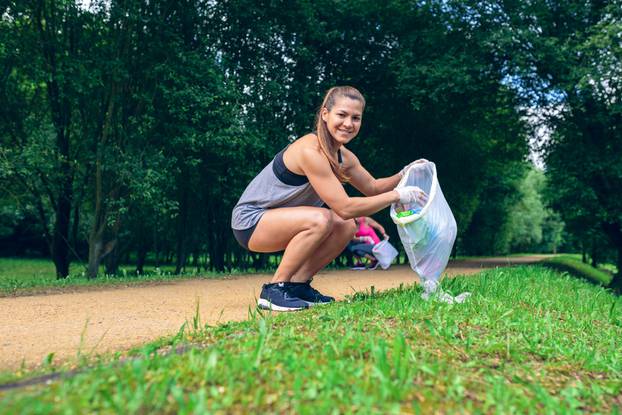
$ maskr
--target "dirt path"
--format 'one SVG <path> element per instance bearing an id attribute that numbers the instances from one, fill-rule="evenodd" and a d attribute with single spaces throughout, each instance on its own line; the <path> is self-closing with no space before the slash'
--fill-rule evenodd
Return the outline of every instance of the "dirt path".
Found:
<path id="1" fill-rule="evenodd" d="M 250 275 L 223 280 L 189 280 L 158 285 L 98 290 L 83 292 L 8 298 L 0 298 L 0 371 L 16 369 L 23 364 L 27 367 L 37 366 L 50 353 L 55 353 L 55 361 L 71 359 L 80 353 L 85 354 L 124 350 L 177 332 L 185 321 L 192 321 L 198 300 L 202 322 L 212 325 L 228 321 L 239 321 L 247 318 L 249 307 L 254 307 L 262 285 L 270 280 L 270 275 Z M 356 291 L 362 291 L 374 286 L 377 291 L 415 283 L 418 277 L 406 266 L 397 266 L 385 271 L 330 271 L 317 275 L 313 285 L 324 293 L 335 297 L 339 300 Z M 452 262 L 447 270 L 448 275 L 472 274 L 486 268 L 516 264 L 532 263 L 543 258 L 542 256 L 509 258 L 494 258 Z"/>

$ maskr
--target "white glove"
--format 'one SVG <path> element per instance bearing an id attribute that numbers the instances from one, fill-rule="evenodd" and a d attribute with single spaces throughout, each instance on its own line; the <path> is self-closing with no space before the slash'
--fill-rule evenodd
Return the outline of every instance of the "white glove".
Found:
<path id="1" fill-rule="evenodd" d="M 428 199 L 428 196 L 423 190 L 416 186 L 407 186 L 403 187 L 394 189 L 399 193 L 399 202 L 404 205 L 416 203 L 422 206 L 424 206 Z"/>
<path id="2" fill-rule="evenodd" d="M 409 168 L 415 164 L 423 163 L 427 163 L 429 161 L 426 159 L 420 158 L 422 159 L 419 159 L 410 163 L 404 167 L 403 168 L 399 173 L 402 178 L 406 172 L 407 172 Z"/>

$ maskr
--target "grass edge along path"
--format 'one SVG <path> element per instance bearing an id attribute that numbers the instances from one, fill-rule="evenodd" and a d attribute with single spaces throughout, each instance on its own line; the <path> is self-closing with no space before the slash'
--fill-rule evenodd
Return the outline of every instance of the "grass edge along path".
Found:
<path id="1" fill-rule="evenodd" d="M 454 294 L 467 290 L 474 293 L 467 303 L 455 305 L 421 301 L 419 288 L 354 294 L 350 303 L 341 303 L 292 314 L 253 313 L 251 321 L 202 328 L 199 321 L 179 336 L 175 343 L 196 346 L 180 355 L 144 348 L 142 357 L 119 364 L 104 363 L 64 381 L 4 394 L 0 399 L 0 413 L 88 411 L 136 413 L 154 412 L 179 413 L 225 412 L 368 413 L 426 413 L 435 411 L 473 413 L 619 413 L 622 406 L 622 300 L 604 289 L 536 265 L 485 271 L 475 276 L 454 278 L 443 285 Z"/>
<path id="2" fill-rule="evenodd" d="M 39 295 L 113 288 L 124 288 L 134 286 L 157 284 L 164 284 L 197 278 L 221 279 L 247 274 L 243 272 L 220 273 L 190 268 L 182 274 L 175 274 L 170 267 L 159 268 L 153 266 L 143 276 L 128 272 L 127 267 L 122 267 L 120 275 L 116 276 L 101 275 L 94 279 L 88 279 L 82 270 L 83 266 L 79 264 L 72 264 L 72 269 L 69 276 L 64 279 L 56 279 L 53 275 L 53 265 L 51 261 L 36 259 L 0 258 L 0 297 L 9 297 Z"/>
<path id="3" fill-rule="evenodd" d="M 253 274 L 272 274 L 274 270 L 235 270 L 228 272 L 213 272 L 190 267 L 187 271 L 181 274 L 175 274 L 172 266 L 166 266 L 162 268 L 153 267 L 146 269 L 146 274 L 138 275 L 130 271 L 132 267 L 122 265 L 120 274 L 116 276 L 102 275 L 94 279 L 89 279 L 85 276 L 83 264 L 72 263 L 70 275 L 64 279 L 55 279 L 53 265 L 50 260 L 14 258 L 0 258 L 0 297 L 17 297 L 110 289 L 173 283 L 186 280 L 199 279 L 224 279 Z M 449 263 L 468 260 L 489 259 L 490 255 L 485 257 L 457 257 Z M 531 254 L 512 254 L 502 258 L 517 258 L 531 256 Z"/>
<path id="4" fill-rule="evenodd" d="M 569 255 L 559 255 L 540 261 L 539 264 L 562 272 L 566 272 L 572 275 L 602 286 L 607 287 L 610 283 L 613 277 L 611 273 L 601 269 L 592 267 L 591 265 L 575 259 Z"/>

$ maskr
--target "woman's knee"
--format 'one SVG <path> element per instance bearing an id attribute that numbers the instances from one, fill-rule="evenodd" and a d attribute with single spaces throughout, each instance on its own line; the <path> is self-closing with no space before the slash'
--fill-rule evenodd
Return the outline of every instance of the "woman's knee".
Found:
<path id="1" fill-rule="evenodd" d="M 358 229 L 358 227 L 354 219 L 351 219 L 347 221 L 346 227 L 346 231 L 351 239 L 354 238 L 355 235 Z"/>
<path id="2" fill-rule="evenodd" d="M 315 231 L 323 234 L 327 234 L 331 232 L 334 222 L 333 218 L 329 210 L 325 209 L 320 209 L 313 213 L 309 219 L 309 224 L 311 228 Z"/>
<path id="3" fill-rule="evenodd" d="M 333 225 L 334 229 L 340 234 L 344 235 L 348 240 L 353 238 L 357 230 L 356 222 L 352 219 L 345 220 L 336 215 L 333 219 Z"/>

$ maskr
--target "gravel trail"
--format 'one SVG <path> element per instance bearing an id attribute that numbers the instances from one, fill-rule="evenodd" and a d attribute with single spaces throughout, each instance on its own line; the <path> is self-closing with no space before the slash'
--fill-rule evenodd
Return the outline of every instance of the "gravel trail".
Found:
<path id="1" fill-rule="evenodd" d="M 198 303 L 202 322 L 212 325 L 229 321 L 239 321 L 247 318 L 249 307 L 254 307 L 262 285 L 270 280 L 271 276 L 266 274 L 254 274 L 217 280 L 199 279 L 133 287 L 96 289 L 85 291 L 18 297 L 0 298 L 0 371 L 14 370 L 23 365 L 30 368 L 39 365 L 48 354 L 53 352 L 55 361 L 67 361 L 81 354 L 95 354 L 113 351 L 121 351 L 177 332 L 185 321 L 192 321 Z M 314 286 L 324 293 L 342 300 L 345 296 L 374 286 L 378 291 L 416 283 L 418 279 L 408 266 L 393 266 L 389 270 L 359 271 L 344 270 L 323 272 L 315 277 Z M 449 276 L 477 273 L 484 268 L 533 263 L 541 260 L 544 256 L 490 258 L 451 262 L 447 270 Z"/>

